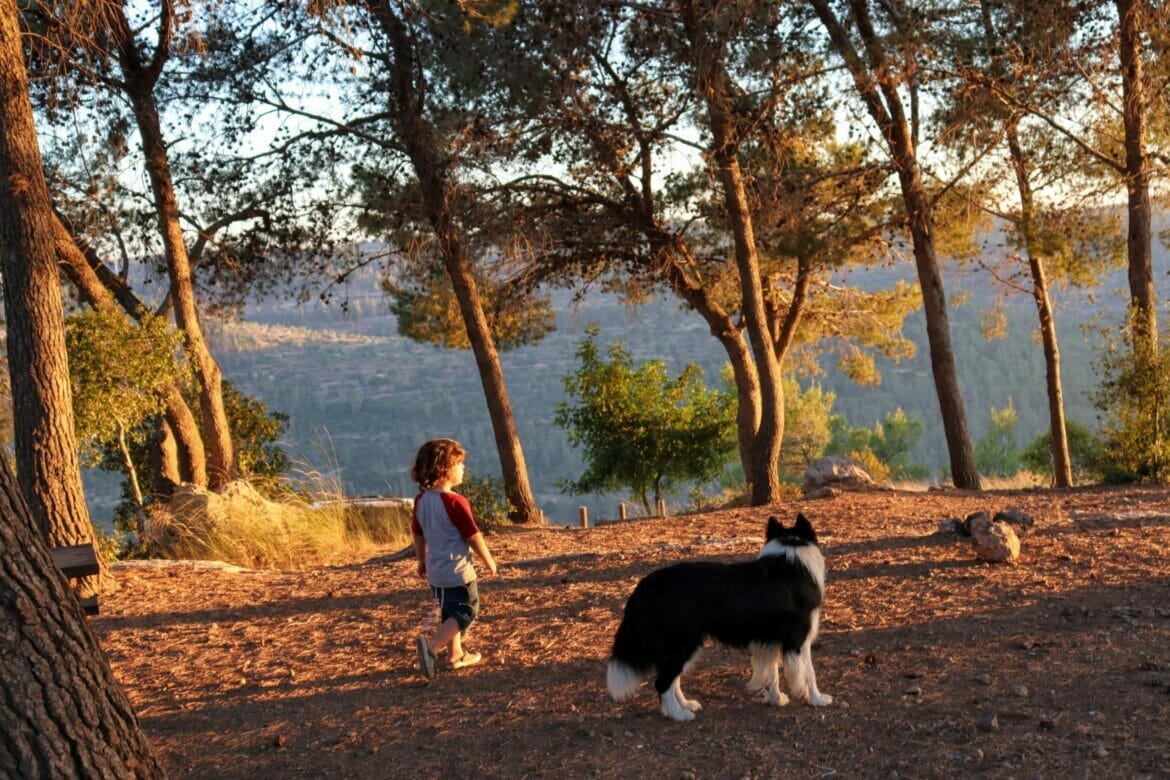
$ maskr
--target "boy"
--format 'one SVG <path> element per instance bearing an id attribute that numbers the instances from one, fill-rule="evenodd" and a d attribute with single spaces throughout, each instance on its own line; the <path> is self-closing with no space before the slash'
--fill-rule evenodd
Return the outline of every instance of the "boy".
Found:
<path id="1" fill-rule="evenodd" d="M 446 649 L 449 667 L 456 669 L 473 665 L 481 660 L 481 654 L 464 651 L 462 637 L 477 616 L 479 605 L 476 572 L 472 564 L 471 553 L 473 549 L 492 575 L 496 573 L 497 566 L 475 522 L 468 500 L 450 490 L 463 481 L 466 451 L 452 439 L 437 439 L 424 443 L 417 453 L 411 476 L 419 485 L 421 492 L 415 497 L 411 528 L 419 575 L 425 577 L 439 602 L 441 625 L 432 637 L 418 636 L 417 643 L 420 669 L 429 680 L 434 677 L 438 653 Z"/>

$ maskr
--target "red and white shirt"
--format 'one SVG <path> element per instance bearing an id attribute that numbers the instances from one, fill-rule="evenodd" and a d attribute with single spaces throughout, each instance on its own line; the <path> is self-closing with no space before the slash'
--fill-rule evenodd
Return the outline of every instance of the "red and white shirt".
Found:
<path id="1" fill-rule="evenodd" d="M 480 531 L 474 520 L 469 502 L 461 495 L 447 491 L 427 490 L 419 493 L 415 498 L 411 526 L 412 533 L 423 536 L 426 542 L 426 567 L 428 584 L 437 587 L 456 587 L 477 580 L 468 541 Z"/>

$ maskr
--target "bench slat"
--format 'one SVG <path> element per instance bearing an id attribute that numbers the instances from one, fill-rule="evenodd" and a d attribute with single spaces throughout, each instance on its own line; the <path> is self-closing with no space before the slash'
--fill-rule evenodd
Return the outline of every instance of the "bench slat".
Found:
<path id="1" fill-rule="evenodd" d="M 50 553 L 55 563 L 67 577 L 72 579 L 95 575 L 100 572 L 100 567 L 92 544 L 80 544 L 78 545 L 66 546 L 51 548 Z"/>

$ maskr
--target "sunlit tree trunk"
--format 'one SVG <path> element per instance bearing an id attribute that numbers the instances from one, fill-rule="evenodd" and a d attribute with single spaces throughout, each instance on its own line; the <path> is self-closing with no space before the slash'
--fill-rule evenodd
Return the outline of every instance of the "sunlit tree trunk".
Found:
<path id="1" fill-rule="evenodd" d="M 56 250 L 61 272 L 68 279 L 84 302 L 98 310 L 112 311 L 120 306 L 126 315 L 139 320 L 147 310 L 144 303 L 110 270 L 87 250 L 58 218 L 55 222 Z M 168 428 L 159 435 L 156 449 L 160 467 L 158 476 L 164 476 L 172 483 L 184 482 L 200 486 L 207 486 L 206 456 L 198 424 L 179 387 L 171 383 L 163 388 L 165 395 L 164 425 Z"/>
<path id="2" fill-rule="evenodd" d="M 1123 92 L 1122 116 L 1124 129 L 1125 161 L 1124 173 L 1127 193 L 1128 230 L 1127 235 L 1128 275 L 1131 298 L 1131 318 L 1135 356 L 1151 366 L 1157 351 L 1156 301 L 1152 267 L 1150 186 L 1149 160 L 1146 149 L 1147 101 L 1144 84 L 1142 35 L 1147 26 L 1145 0 L 1115 0 L 1120 22 L 1119 53 Z"/>
<path id="3" fill-rule="evenodd" d="M 1050 451 L 1053 461 L 1053 478 L 1055 487 L 1071 487 L 1072 475 L 1063 400 L 1060 359 L 1053 309 L 1049 294 L 1046 270 L 1035 239 L 1035 208 L 1024 155 L 1014 127 L 1008 133 L 1008 145 L 1016 177 L 1021 205 L 1020 231 L 1028 259 L 1039 323 L 1039 327 L 1046 368 L 1046 381 L 1051 437 Z"/>
<path id="4" fill-rule="evenodd" d="M 3 667 L 0 682 L 0 776 L 15 778 L 160 778 L 165 775 L 126 696 L 113 675 L 77 601 L 54 566 L 20 493 L 6 457 L 0 455 L 0 661 Z M 8 16 L 14 16 L 11 0 L 0 0 L 0 27 L 8 27 Z M 1 48 L 7 33 L 0 32 Z"/>
<path id="5" fill-rule="evenodd" d="M 834 47 L 841 56 L 868 111 L 879 127 L 897 171 L 909 226 L 925 315 L 932 370 L 950 461 L 952 479 L 955 487 L 978 490 L 981 485 L 968 428 L 954 360 L 945 293 L 934 241 L 933 206 L 923 183 L 912 132 L 897 87 L 897 74 L 893 71 L 892 58 L 883 47 L 887 45 L 873 30 L 868 0 L 849 0 L 852 21 L 861 36 L 865 54 L 855 49 L 849 34 L 826 0 L 808 0 L 828 32 Z"/>
<path id="6" fill-rule="evenodd" d="M 446 166 L 439 158 L 433 143 L 433 132 L 424 115 L 422 75 L 414 42 L 404 24 L 385 3 L 373 3 L 370 8 L 376 20 L 390 40 L 393 54 L 394 112 L 396 127 L 419 182 L 425 212 L 436 237 L 440 253 L 457 299 L 484 391 L 499 457 L 510 518 L 515 522 L 534 522 L 541 518 L 530 484 L 525 461 L 497 350 L 483 308 L 464 237 L 457 226 L 452 209 L 453 184 Z"/>
<path id="7" fill-rule="evenodd" d="M 703 11 L 694 1 L 680 4 L 682 21 L 690 44 L 696 78 L 695 90 L 707 111 L 707 124 L 712 136 L 710 162 L 722 187 L 723 203 L 733 239 L 745 325 L 754 360 L 760 396 L 760 417 L 751 448 L 749 481 L 752 505 L 770 504 L 780 500 L 778 460 L 784 429 L 784 402 L 780 366 L 769 330 L 758 252 L 743 174 L 738 158 L 740 139 L 735 128 L 727 86 L 729 79 L 723 64 L 724 50 L 703 28 Z"/>
<path id="8" fill-rule="evenodd" d="M 110 15 L 127 97 L 129 98 L 141 139 L 167 262 L 176 323 L 186 337 L 186 346 L 199 387 L 199 399 L 208 469 L 208 485 L 213 489 L 220 489 L 236 476 L 234 448 L 222 393 L 222 372 L 206 343 L 199 318 L 190 261 L 180 222 L 180 215 L 165 142 L 162 134 L 157 105 L 153 91 L 171 44 L 173 6 L 169 0 L 164 0 L 159 17 L 159 33 L 153 60 L 144 63 L 124 9 L 118 4 Z"/>
<path id="9" fill-rule="evenodd" d="M 91 543 L 94 536 L 84 498 L 73 418 L 60 283 L 56 264 L 53 233 L 53 214 L 43 172 L 23 60 L 16 5 L 9 0 L 0 3 L 0 261 L 2 265 L 9 369 L 11 373 L 15 450 L 20 486 L 36 524 L 51 546 Z M 81 584 L 88 593 L 101 589 L 100 575 Z"/>

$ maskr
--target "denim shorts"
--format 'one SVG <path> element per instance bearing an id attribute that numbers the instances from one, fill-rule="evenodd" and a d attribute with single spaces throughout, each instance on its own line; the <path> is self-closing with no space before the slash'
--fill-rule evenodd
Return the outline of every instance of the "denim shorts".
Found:
<path id="1" fill-rule="evenodd" d="M 439 602 L 440 608 L 440 621 L 444 622 L 451 617 L 457 621 L 461 631 L 465 631 L 477 617 L 479 609 L 479 598 L 476 580 L 462 586 L 448 587 L 440 587 L 432 586 L 432 590 Z"/>

